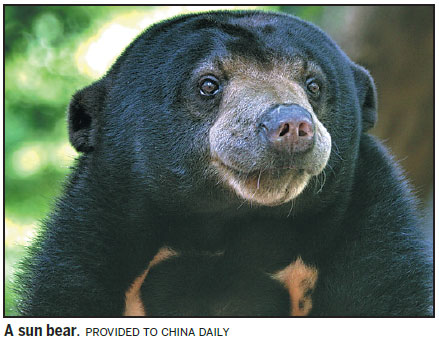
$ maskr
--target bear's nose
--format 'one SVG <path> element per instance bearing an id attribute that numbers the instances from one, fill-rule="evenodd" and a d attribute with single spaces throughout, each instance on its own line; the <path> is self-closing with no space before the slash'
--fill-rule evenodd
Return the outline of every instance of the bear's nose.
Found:
<path id="1" fill-rule="evenodd" d="M 313 146 L 314 138 L 314 126 L 311 115 L 307 110 L 300 106 L 295 104 L 287 105 L 278 105 L 268 110 L 263 116 L 259 125 L 262 134 L 272 146 L 281 151 L 292 152 L 305 152 Z"/>

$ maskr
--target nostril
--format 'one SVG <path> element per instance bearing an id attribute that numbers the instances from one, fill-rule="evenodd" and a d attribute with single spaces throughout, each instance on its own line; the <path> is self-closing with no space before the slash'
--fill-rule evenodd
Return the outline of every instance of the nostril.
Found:
<path id="1" fill-rule="evenodd" d="M 284 123 L 284 124 L 279 134 L 280 138 L 281 137 L 288 133 L 290 128 L 288 123 Z"/>
<path id="2" fill-rule="evenodd" d="M 299 126 L 299 137 L 303 137 L 310 136 L 310 138 L 313 134 L 311 126 L 307 123 L 305 122 L 301 122 Z"/>

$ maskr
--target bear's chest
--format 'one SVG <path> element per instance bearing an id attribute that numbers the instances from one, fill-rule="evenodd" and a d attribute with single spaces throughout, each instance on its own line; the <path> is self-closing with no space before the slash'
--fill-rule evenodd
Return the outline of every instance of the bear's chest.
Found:
<path id="1" fill-rule="evenodd" d="M 170 228 L 163 245 L 184 252 L 191 252 L 213 254 L 221 254 L 234 263 L 260 268 L 270 272 L 285 266 L 302 254 L 306 244 L 300 236 L 287 224 L 280 224 L 271 220 L 235 220 L 222 222 L 218 220 L 206 220 L 200 223 L 195 220 L 191 223 L 181 222 L 175 226 Z"/>

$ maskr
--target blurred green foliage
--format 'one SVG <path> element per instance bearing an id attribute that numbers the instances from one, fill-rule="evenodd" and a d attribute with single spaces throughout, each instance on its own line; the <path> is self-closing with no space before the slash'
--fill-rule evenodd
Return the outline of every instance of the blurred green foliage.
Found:
<path id="1" fill-rule="evenodd" d="M 79 88 L 90 82 L 90 78 L 78 72 L 74 58 L 79 43 L 88 36 L 117 10 L 116 8 L 95 7 L 33 6 L 6 6 L 5 11 L 5 179 L 6 215 L 22 222 L 32 222 L 37 218 L 41 218 L 48 209 L 50 202 L 59 189 L 59 182 L 67 172 L 66 163 L 58 163 L 57 157 L 53 158 L 54 151 L 67 142 L 65 111 L 71 95 Z M 38 148 L 33 155 L 29 150 L 26 156 L 26 147 Z"/>
<path id="2" fill-rule="evenodd" d="M 80 60 L 81 48 L 92 37 L 103 33 L 102 28 L 124 16 L 126 21 L 148 18 L 147 24 L 172 16 L 190 11 L 196 11 L 200 8 L 135 6 L 5 6 L 5 156 L 5 190 L 6 240 L 6 315 L 15 315 L 13 285 L 10 280 L 17 262 L 23 254 L 23 244 L 27 243 L 39 220 L 43 219 L 61 189 L 61 184 L 76 154 L 68 145 L 66 118 L 65 112 L 71 96 L 74 92 L 92 81 L 97 75 L 81 69 Z M 322 14 L 322 8 L 318 6 L 296 6 L 282 7 L 272 6 L 258 9 L 285 11 L 315 22 L 319 21 Z M 115 30 L 124 28 L 117 25 Z M 115 51 L 116 55 L 122 51 Z"/>

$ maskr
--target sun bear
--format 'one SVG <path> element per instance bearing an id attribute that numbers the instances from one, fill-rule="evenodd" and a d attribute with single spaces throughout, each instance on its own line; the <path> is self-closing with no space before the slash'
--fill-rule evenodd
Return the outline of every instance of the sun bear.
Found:
<path id="1" fill-rule="evenodd" d="M 317 316 L 432 316 L 432 262 L 422 240 L 416 202 L 397 164 L 379 141 L 367 133 L 377 119 L 376 90 L 371 76 L 365 69 L 351 61 L 329 37 L 317 27 L 293 16 L 255 11 L 218 11 L 181 16 L 153 25 L 132 42 L 103 77 L 75 94 L 70 103 L 68 117 L 70 141 L 80 154 L 51 215 L 46 219 L 25 260 L 20 274 L 21 314 L 29 316 L 95 316 L 106 317 L 121 316 L 134 308 L 129 305 L 133 287 L 144 296 L 145 309 L 160 315 L 289 315 L 294 313 Z M 182 291 L 178 300 L 187 311 L 179 311 L 168 302 L 181 288 L 200 288 L 210 308 L 206 311 L 196 299 L 196 292 Z M 169 253 L 154 270 L 154 259 L 167 247 Z M 156 300 L 148 300 L 148 294 L 163 297 Z M 224 310 L 226 302 L 236 309 Z M 187 283 L 171 285 L 187 278 Z M 246 298 L 245 288 L 253 288 Z M 279 305 L 273 310 L 270 301 Z M 168 280 L 167 288 L 159 285 Z M 212 279 L 196 275 L 212 275 Z"/>

